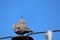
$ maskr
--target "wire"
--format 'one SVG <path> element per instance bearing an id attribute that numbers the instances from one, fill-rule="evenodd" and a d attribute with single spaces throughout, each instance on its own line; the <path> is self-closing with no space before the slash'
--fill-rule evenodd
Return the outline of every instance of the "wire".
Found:
<path id="1" fill-rule="evenodd" d="M 12 38 L 12 36 L 6 36 L 8 37 L 4 37 L 0 38 L 1 39 Z"/>
<path id="2" fill-rule="evenodd" d="M 31 34 L 27 34 L 26 36 L 36 34 L 42 34 L 48 32 L 46 31 L 42 32 L 36 32 Z M 60 32 L 60 30 L 52 30 L 52 32 Z"/>
<path id="3" fill-rule="evenodd" d="M 27 36 L 35 34 L 42 34 L 48 32 L 46 31 L 42 32 L 36 32 L 25 35 Z M 9 38 L 20 37 L 18 36 L 6 36 L 8 37 L 4 37 L 0 38 L 0 39 L 4 39 Z M 52 30 L 52 32 L 60 32 L 60 30 Z"/>

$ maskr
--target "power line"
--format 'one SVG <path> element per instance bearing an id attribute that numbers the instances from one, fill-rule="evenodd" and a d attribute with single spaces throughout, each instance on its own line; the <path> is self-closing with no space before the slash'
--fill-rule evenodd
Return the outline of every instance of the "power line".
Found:
<path id="1" fill-rule="evenodd" d="M 25 35 L 27 36 L 37 34 L 43 34 L 47 32 L 48 31 L 43 31 L 45 32 L 36 32 Z M 0 39 L 4 39 L 9 38 L 20 37 L 18 36 L 6 36 L 8 37 L 4 37 L 0 38 Z M 60 30 L 52 30 L 52 32 L 60 32 Z"/>
<path id="2" fill-rule="evenodd" d="M 46 31 L 42 32 L 36 32 L 32 34 L 28 34 L 27 37 L 29 35 L 38 34 L 42 34 L 48 32 Z M 52 32 L 60 32 L 60 30 L 52 30 Z"/>

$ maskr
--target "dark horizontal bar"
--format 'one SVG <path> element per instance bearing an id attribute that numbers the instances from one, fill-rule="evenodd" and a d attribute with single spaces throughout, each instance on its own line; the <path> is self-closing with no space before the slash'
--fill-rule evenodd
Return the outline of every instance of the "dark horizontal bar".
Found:
<path id="1" fill-rule="evenodd" d="M 35 34 L 42 34 L 48 32 L 46 31 L 42 32 L 36 32 L 25 35 L 27 36 Z M 8 37 L 4 37 L 0 38 L 0 39 L 4 39 L 8 38 L 19 37 L 17 36 L 6 36 Z M 52 32 L 60 32 L 60 30 L 52 30 Z"/>

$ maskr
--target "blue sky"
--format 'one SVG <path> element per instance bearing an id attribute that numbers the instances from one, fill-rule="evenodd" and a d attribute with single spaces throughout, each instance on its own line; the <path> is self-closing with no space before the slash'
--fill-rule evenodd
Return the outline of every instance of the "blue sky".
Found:
<path id="1" fill-rule="evenodd" d="M 12 29 L 12 25 L 18 21 L 19 21 L 21 16 L 23 16 L 26 21 L 26 25 L 32 30 L 35 32 L 37 32 L 41 31 L 39 32 L 44 31 L 52 30 L 56 30 L 60 29 L 60 0 L 0 0 L 0 37 L 10 36 L 14 36 L 18 34 L 15 34 L 13 30 Z M 35 35 L 30 35 L 36 40 L 46 40 L 44 35 L 46 34 L 37 34 Z M 53 33 L 53 40 L 60 40 L 60 34 L 58 31 L 57 33 Z M 3 39 L 6 40 L 11 40 L 9 39 Z"/>

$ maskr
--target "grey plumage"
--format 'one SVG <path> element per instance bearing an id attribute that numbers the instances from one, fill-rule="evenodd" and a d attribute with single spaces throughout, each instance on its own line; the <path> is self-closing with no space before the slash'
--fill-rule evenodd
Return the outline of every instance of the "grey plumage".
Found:
<path id="1" fill-rule="evenodd" d="M 32 31 L 25 25 L 25 21 L 23 17 L 21 17 L 20 21 L 14 24 L 13 23 L 13 28 L 14 32 L 18 34 L 19 35 L 23 35 L 30 32 L 32 33 L 34 31 Z"/>

